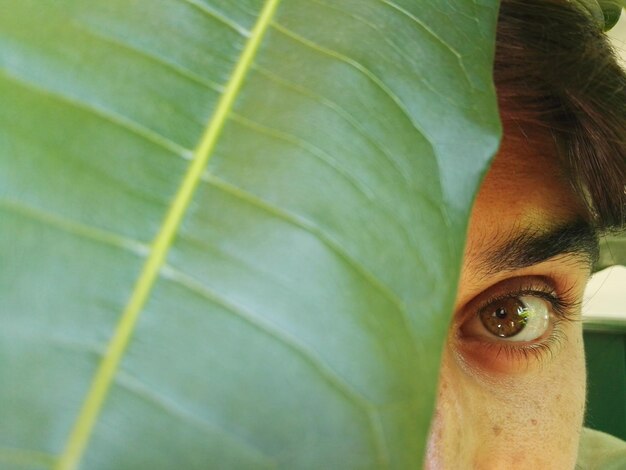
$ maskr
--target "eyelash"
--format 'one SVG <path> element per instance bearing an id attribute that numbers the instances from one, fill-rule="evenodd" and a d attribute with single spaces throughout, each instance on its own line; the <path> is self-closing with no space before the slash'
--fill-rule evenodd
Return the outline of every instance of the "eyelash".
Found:
<path id="1" fill-rule="evenodd" d="M 533 360 L 539 361 L 553 355 L 558 349 L 561 343 L 565 338 L 560 326 L 564 322 L 578 321 L 575 312 L 581 303 L 574 296 L 571 288 L 564 288 L 559 295 L 546 281 L 541 282 L 535 281 L 527 281 L 514 290 L 510 290 L 503 294 L 492 295 L 471 310 L 471 315 L 476 316 L 491 304 L 512 298 L 518 298 L 522 296 L 532 296 L 540 298 L 548 302 L 551 308 L 551 326 L 552 330 L 547 338 L 535 343 L 521 345 L 513 342 L 496 341 L 492 342 L 484 342 L 483 346 L 487 352 L 494 350 L 497 358 L 502 354 L 512 360 L 522 360 L 529 363 Z"/>

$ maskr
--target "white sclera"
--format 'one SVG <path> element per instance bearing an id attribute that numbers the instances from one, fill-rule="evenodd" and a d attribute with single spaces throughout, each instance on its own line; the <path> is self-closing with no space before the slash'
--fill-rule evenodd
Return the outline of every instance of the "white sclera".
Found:
<path id="1" fill-rule="evenodd" d="M 548 329 L 550 322 L 550 309 L 548 301 L 538 297 L 530 296 L 522 296 L 518 298 L 527 308 L 528 315 L 526 324 L 522 330 L 517 334 L 513 336 L 505 338 L 501 338 L 502 340 L 518 342 L 535 340 L 543 335 Z"/>

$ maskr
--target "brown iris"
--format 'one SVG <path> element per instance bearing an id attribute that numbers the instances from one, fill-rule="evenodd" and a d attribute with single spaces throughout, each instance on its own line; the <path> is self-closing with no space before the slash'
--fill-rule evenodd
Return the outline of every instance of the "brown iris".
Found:
<path id="1" fill-rule="evenodd" d="M 528 318 L 528 308 L 517 298 L 511 297 L 492 303 L 481 311 L 479 315 L 482 323 L 489 332 L 499 337 L 506 338 L 514 336 L 521 332 L 526 326 Z"/>

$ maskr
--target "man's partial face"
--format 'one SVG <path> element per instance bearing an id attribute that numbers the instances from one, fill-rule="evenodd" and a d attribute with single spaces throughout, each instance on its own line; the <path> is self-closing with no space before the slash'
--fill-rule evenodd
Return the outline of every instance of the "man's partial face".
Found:
<path id="1" fill-rule="evenodd" d="M 548 136 L 538 133 L 527 137 L 509 133 L 492 167 L 483 183 L 472 213 L 458 296 L 441 367 L 438 401 L 428 447 L 427 468 L 434 469 L 574 469 L 585 403 L 585 372 L 579 304 L 589 275 L 595 244 L 593 233 L 584 221 L 584 213 L 558 165 L 554 144 Z"/>

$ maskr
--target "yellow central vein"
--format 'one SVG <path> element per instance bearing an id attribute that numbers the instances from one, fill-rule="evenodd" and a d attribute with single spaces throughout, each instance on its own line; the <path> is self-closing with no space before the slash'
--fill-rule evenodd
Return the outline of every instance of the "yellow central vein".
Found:
<path id="1" fill-rule="evenodd" d="M 161 229 L 152 243 L 150 254 L 136 283 L 128 303 L 121 316 L 105 354 L 93 379 L 80 412 L 69 435 L 65 448 L 55 466 L 55 470 L 75 470 L 79 464 L 105 400 L 120 362 L 132 335 L 138 318 L 146 302 L 193 195 L 202 174 L 205 169 L 241 87 L 276 10 L 280 0 L 267 0 L 255 25 L 224 92 L 219 101 L 215 112 L 208 124 L 193 154 L 193 158 L 180 187 L 164 219 Z"/>

